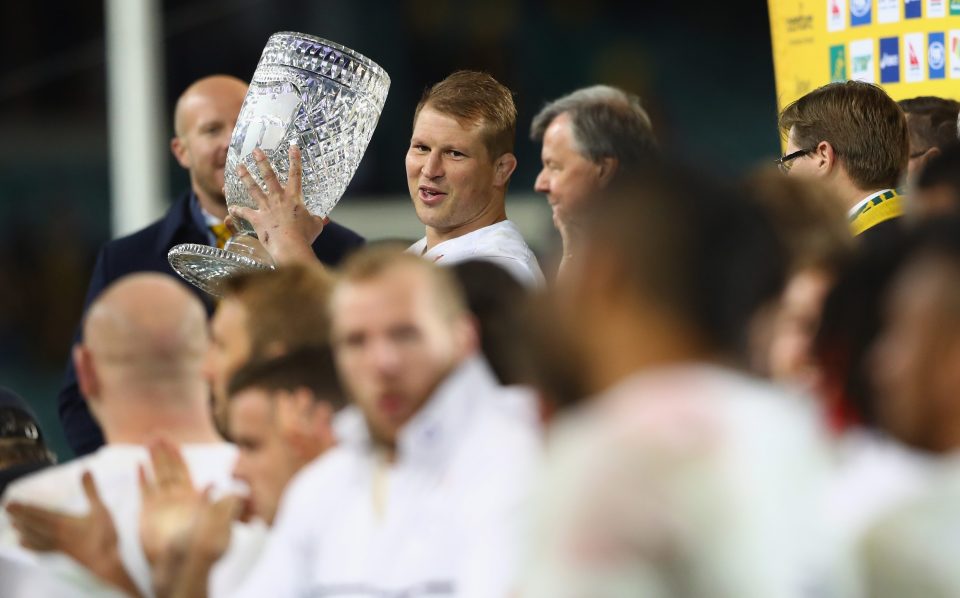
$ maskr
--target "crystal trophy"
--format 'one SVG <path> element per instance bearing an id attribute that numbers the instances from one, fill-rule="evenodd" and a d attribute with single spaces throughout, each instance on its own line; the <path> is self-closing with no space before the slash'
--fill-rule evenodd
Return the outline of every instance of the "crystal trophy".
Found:
<path id="1" fill-rule="evenodd" d="M 372 136 L 385 102 L 391 79 L 380 66 L 359 53 L 327 40 L 299 33 L 279 32 L 269 38 L 255 72 L 232 135 L 225 166 L 225 198 L 228 206 L 257 207 L 235 171 L 242 163 L 262 189 L 263 181 L 251 152 L 258 147 L 264 152 L 282 185 L 286 184 L 289 171 L 288 151 L 291 144 L 299 145 L 302 157 L 302 189 L 305 205 L 311 214 L 324 218 L 335 207 L 353 176 Z M 275 267 L 273 260 L 256 238 L 253 226 L 241 219 L 234 219 L 238 230 L 222 249 L 198 244 L 184 244 L 173 247 L 167 255 L 171 266 L 182 278 L 212 295 L 219 296 L 223 279 L 241 272 Z"/>

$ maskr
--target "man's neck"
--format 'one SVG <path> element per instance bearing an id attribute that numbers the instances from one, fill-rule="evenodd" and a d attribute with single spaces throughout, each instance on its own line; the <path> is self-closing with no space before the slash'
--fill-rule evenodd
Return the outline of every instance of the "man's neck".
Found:
<path id="1" fill-rule="evenodd" d="M 224 196 L 212 196 L 199 190 L 194 186 L 192 189 L 198 200 L 201 209 L 207 213 L 218 218 L 222 221 L 226 218 L 228 212 Z"/>
<path id="2" fill-rule="evenodd" d="M 838 196 L 843 202 L 844 211 L 848 213 L 861 202 L 868 197 L 887 188 L 882 187 L 866 190 L 858 187 L 849 182 L 844 185 L 840 185 L 837 191 Z"/>
<path id="3" fill-rule="evenodd" d="M 426 235 L 427 245 L 425 251 L 429 250 L 446 241 L 457 238 L 486 227 L 507 220 L 505 208 L 502 203 L 499 205 L 483 211 L 478 216 L 467 222 L 452 228 L 445 228 L 441 229 L 429 226 L 426 227 Z"/>
<path id="4" fill-rule="evenodd" d="M 597 394 L 609 389 L 636 373 L 655 368 L 694 362 L 708 362 L 712 360 L 689 332 L 673 329 L 670 324 L 658 319 L 631 322 L 631 320 L 610 315 L 608 325 L 602 326 L 604 333 L 594 330 L 595 339 L 603 339 L 600 346 L 591 351 L 590 375 L 588 382 L 592 393 Z M 636 330 L 642 330 L 644 334 L 637 334 Z"/>
<path id="5" fill-rule="evenodd" d="M 126 396 L 114 400 L 123 402 L 122 406 L 117 405 L 109 415 L 103 414 L 101 422 L 107 444 L 131 444 L 144 445 L 161 436 L 177 444 L 223 442 L 222 438 L 215 429 L 210 411 L 202 399 L 195 402 L 196 408 L 179 405 L 159 408 L 155 405 L 163 398 L 155 397 L 134 397 Z"/>

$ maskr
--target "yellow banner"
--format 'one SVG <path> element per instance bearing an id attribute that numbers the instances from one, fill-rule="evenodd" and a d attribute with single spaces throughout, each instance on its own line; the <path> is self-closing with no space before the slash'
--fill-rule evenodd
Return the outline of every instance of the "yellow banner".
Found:
<path id="1" fill-rule="evenodd" d="M 851 79 L 878 83 L 896 100 L 926 95 L 960 99 L 960 0 L 768 0 L 778 103 L 780 109 L 811 90 L 830 82 Z"/>

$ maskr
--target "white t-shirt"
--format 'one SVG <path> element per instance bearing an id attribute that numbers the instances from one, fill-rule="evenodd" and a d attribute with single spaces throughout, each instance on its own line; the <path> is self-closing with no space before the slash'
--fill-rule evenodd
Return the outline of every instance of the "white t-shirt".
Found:
<path id="1" fill-rule="evenodd" d="M 243 589 L 243 596 L 279 598 L 308 595 L 329 598 L 367 596 L 446 596 L 495 598 L 507 596 L 515 582 L 524 531 L 524 507 L 540 451 L 538 429 L 497 403 L 501 390 L 482 361 L 473 357 L 451 374 L 401 432 L 396 461 L 388 465 L 373 447 L 361 416 L 354 409 L 338 425 L 341 444 L 302 470 L 287 489 L 265 551 Z"/>
<path id="2" fill-rule="evenodd" d="M 576 416 L 560 424 L 550 436 L 544 476 L 538 489 L 529 557 L 517 595 L 526 598 L 607 598 L 632 597 L 790 598 L 821 594 L 809 593 L 834 577 L 818 522 L 828 464 L 816 414 L 812 406 L 761 382 L 721 368 L 693 364 L 636 374 L 598 397 Z"/>
<path id="3" fill-rule="evenodd" d="M 427 243 L 426 237 L 413 244 L 407 251 L 412 254 L 419 255 L 441 265 L 451 265 L 461 262 L 473 260 L 490 261 L 504 268 L 520 282 L 529 287 L 544 286 L 544 277 L 536 257 L 525 241 L 516 225 L 508 219 L 441 243 L 426 251 Z"/>
<path id="4" fill-rule="evenodd" d="M 46 469 L 16 481 L 8 487 L 4 495 L 3 506 L 12 501 L 27 503 L 76 515 L 85 514 L 90 509 L 82 487 L 81 477 L 86 470 L 91 472 L 101 498 L 109 511 L 116 527 L 121 558 L 130 576 L 144 595 L 153 596 L 149 565 L 139 540 L 140 493 L 138 481 L 138 465 L 145 464 L 149 469 L 149 454 L 143 446 L 111 444 L 88 456 Z M 84 568 L 65 555 L 54 553 L 39 554 L 23 550 L 4 510 L 0 510 L 0 546 L 11 560 L 18 559 L 23 563 L 34 562 L 46 577 L 58 580 L 68 591 L 65 596 L 102 596 L 123 595 L 112 590 Z M 215 494 L 240 491 L 240 487 L 231 475 L 237 454 L 236 446 L 226 443 L 183 445 L 181 449 L 195 487 L 200 488 L 212 486 Z M 224 578 L 238 575 L 234 561 L 235 548 L 246 557 L 246 550 L 232 543 L 228 552 L 212 573 L 211 584 L 232 587 L 230 580 Z M 37 596 L 36 587 L 24 581 L 22 592 L 14 596 Z M 48 589 L 43 595 L 51 595 Z"/>

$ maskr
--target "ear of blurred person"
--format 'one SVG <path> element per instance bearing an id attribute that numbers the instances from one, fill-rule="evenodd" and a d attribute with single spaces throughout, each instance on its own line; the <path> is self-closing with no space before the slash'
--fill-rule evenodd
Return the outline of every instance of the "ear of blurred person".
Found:
<path id="1" fill-rule="evenodd" d="M 514 584 L 523 537 L 523 507 L 539 451 L 537 424 L 516 413 L 506 401 L 505 392 L 478 353 L 477 331 L 453 273 L 418 257 L 381 246 L 357 254 L 343 267 L 330 300 L 332 339 L 337 371 L 353 403 L 336 421 L 337 445 L 301 471 L 289 486 L 278 509 L 270 541 L 240 595 L 332 593 L 351 587 L 367 593 L 409 594 L 427 586 L 440 593 L 483 596 L 507 595 Z"/>
<path id="2" fill-rule="evenodd" d="M 119 566 L 126 570 L 142 593 L 150 588 L 150 570 L 138 540 L 140 500 L 136 469 L 148 459 L 145 445 L 161 433 L 182 447 L 195 483 L 220 489 L 234 488 L 229 472 L 236 457 L 236 448 L 223 442 L 214 427 L 208 404 L 208 388 L 201 374 L 201 363 L 207 344 L 206 315 L 200 301 L 180 283 L 163 274 L 146 273 L 127 276 L 110 285 L 91 306 L 84 323 L 84 340 L 78 349 L 80 378 L 90 397 L 90 405 L 105 434 L 108 444 L 91 455 L 26 476 L 8 487 L 3 504 L 22 503 L 67 516 L 81 516 L 90 508 L 80 475 L 89 471 L 116 526 Z M 24 556 L 40 576 L 69 581 L 77 596 L 106 591 L 103 585 L 71 560 L 58 553 L 54 544 L 45 552 L 23 552 Z M 0 544 L 13 549 L 17 541 L 5 513 L 0 514 Z"/>
<path id="3" fill-rule="evenodd" d="M 908 206 L 908 213 L 915 222 L 931 218 L 960 213 L 960 143 L 955 142 L 943 147 L 938 153 L 927 161 L 915 176 Z"/>
<path id="4" fill-rule="evenodd" d="M 899 101 L 898 103 L 905 114 L 909 135 L 909 158 L 906 179 L 907 184 L 911 186 L 929 161 L 937 156 L 949 146 L 957 142 L 957 123 L 960 112 L 960 102 L 952 99 L 929 96 L 921 96 Z"/>

